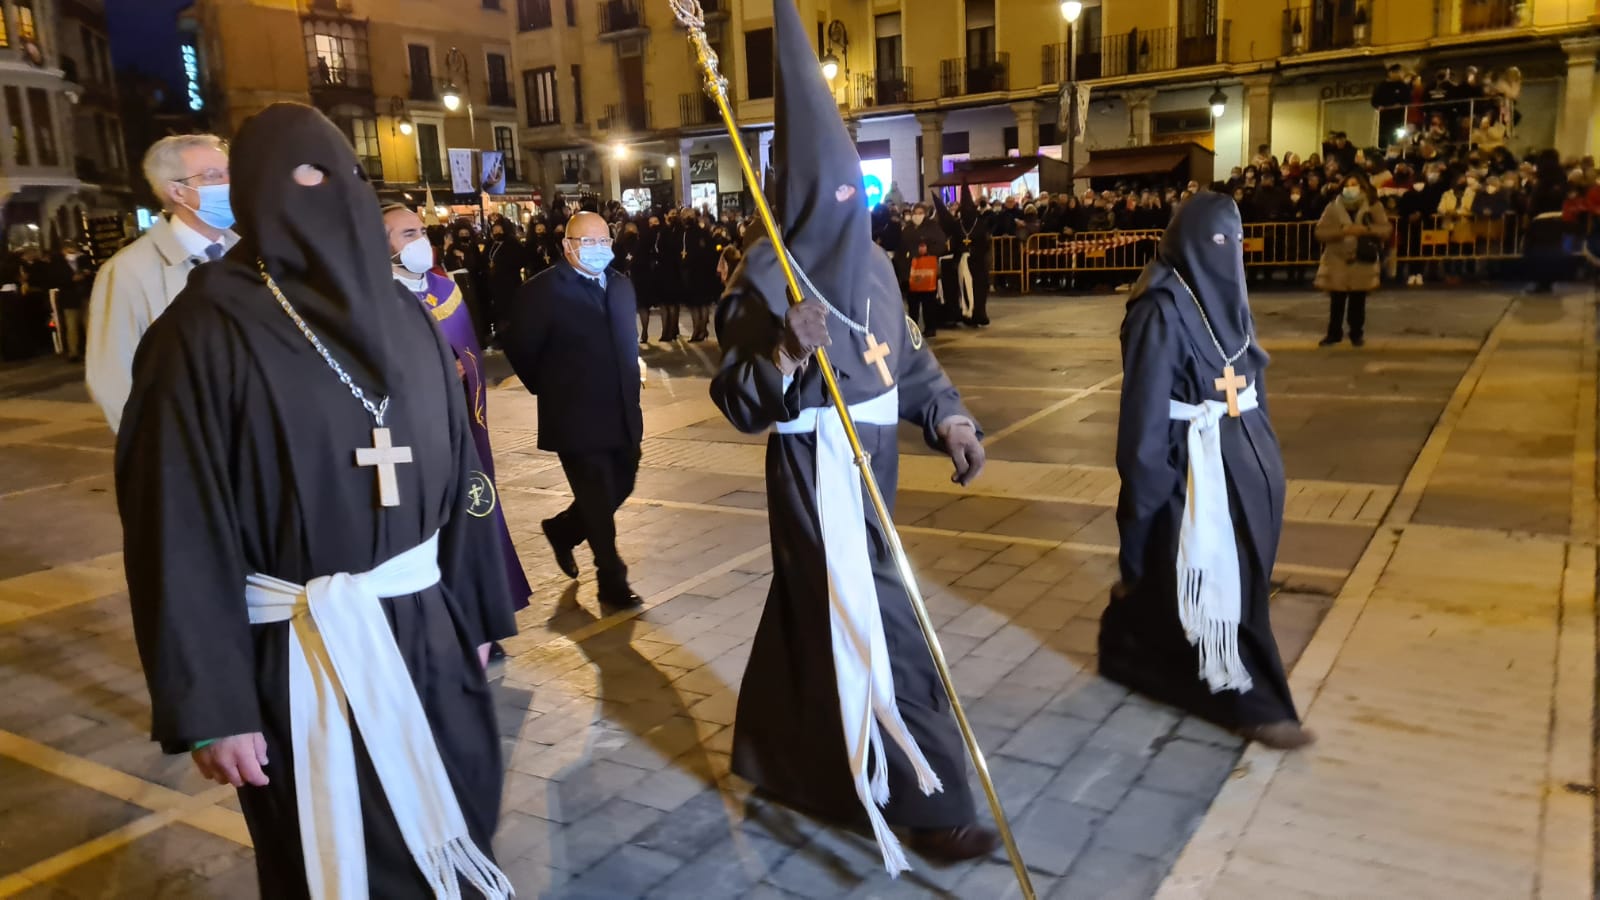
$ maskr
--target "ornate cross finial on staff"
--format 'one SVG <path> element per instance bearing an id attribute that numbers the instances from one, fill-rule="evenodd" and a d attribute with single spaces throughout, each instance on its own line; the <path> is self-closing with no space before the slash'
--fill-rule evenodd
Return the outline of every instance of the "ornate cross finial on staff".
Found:
<path id="1" fill-rule="evenodd" d="M 675 18 L 689 31 L 689 38 L 699 58 L 699 62 L 705 77 L 705 90 L 712 95 L 727 98 L 728 81 L 720 73 L 720 62 L 706 35 L 704 14 L 699 0 L 667 0 Z"/>

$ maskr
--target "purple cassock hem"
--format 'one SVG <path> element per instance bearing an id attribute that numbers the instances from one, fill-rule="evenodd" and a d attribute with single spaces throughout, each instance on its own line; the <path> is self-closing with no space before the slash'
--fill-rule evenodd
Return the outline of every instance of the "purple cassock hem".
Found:
<path id="1" fill-rule="evenodd" d="M 486 385 L 481 349 L 477 340 L 474 325 L 459 288 L 450 277 L 430 271 L 426 278 L 427 289 L 417 296 L 432 314 L 439 328 L 465 370 L 463 385 L 466 394 L 473 435 L 483 472 L 493 484 L 495 478 L 494 463 L 487 423 Z M 514 607 L 520 610 L 530 605 L 531 589 L 511 538 L 498 498 L 493 513 L 497 526 Z"/>

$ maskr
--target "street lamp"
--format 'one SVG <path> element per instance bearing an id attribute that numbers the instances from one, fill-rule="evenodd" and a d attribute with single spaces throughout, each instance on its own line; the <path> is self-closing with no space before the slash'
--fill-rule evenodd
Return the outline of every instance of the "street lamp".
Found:
<path id="1" fill-rule="evenodd" d="M 620 161 L 625 160 L 630 156 L 630 148 L 625 144 L 618 142 L 613 145 L 612 150 L 613 158 Z"/>
<path id="2" fill-rule="evenodd" d="M 1213 118 L 1221 118 L 1224 114 L 1226 105 L 1227 97 L 1219 85 L 1214 90 L 1207 101 L 1210 106 Z"/>
<path id="3" fill-rule="evenodd" d="M 1083 11 L 1083 4 L 1077 0 L 1064 0 L 1061 5 L 1061 12 L 1068 28 L 1066 79 L 1066 105 L 1068 110 L 1066 135 L 1068 146 L 1067 173 L 1069 185 L 1073 185 L 1075 191 L 1077 134 L 1079 118 L 1078 107 L 1078 91 L 1076 83 L 1076 23 Z"/>
<path id="4" fill-rule="evenodd" d="M 849 43 L 847 30 L 842 21 L 835 19 L 827 26 L 827 36 L 828 44 L 826 52 L 821 61 L 821 67 L 825 78 L 831 82 L 837 77 L 841 66 L 841 59 L 838 53 L 847 54 Z"/>
<path id="5" fill-rule="evenodd" d="M 822 73 L 827 80 L 831 81 L 835 79 L 838 74 L 840 62 L 837 56 L 830 51 L 823 58 L 821 62 Z"/>
<path id="6" fill-rule="evenodd" d="M 464 105 L 469 119 L 470 146 L 476 150 L 476 136 L 474 108 L 471 100 L 470 65 L 465 55 L 457 47 L 451 47 L 444 60 L 444 68 L 447 79 L 446 86 L 441 98 L 443 104 L 448 111 L 455 112 Z M 455 76 L 459 73 L 460 79 L 460 88 L 458 88 Z"/>
<path id="7" fill-rule="evenodd" d="M 397 130 L 400 135 L 409 136 L 414 132 L 414 123 L 407 109 L 405 101 L 398 96 L 392 96 L 389 102 L 389 112 L 392 122 L 392 133 Z"/>

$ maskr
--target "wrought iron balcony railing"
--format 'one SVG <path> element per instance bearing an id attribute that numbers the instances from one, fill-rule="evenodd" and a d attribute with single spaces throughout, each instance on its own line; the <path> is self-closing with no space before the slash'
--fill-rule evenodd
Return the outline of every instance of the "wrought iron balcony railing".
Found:
<path id="1" fill-rule="evenodd" d="M 1008 52 L 1001 52 L 984 57 L 970 57 L 941 60 L 941 96 L 946 98 L 1010 90 L 1010 65 Z"/>

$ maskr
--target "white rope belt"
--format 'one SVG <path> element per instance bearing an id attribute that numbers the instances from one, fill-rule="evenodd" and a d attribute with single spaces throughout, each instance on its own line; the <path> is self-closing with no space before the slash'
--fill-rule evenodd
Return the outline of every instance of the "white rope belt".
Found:
<path id="1" fill-rule="evenodd" d="M 1221 421 L 1227 417 L 1228 404 L 1212 399 L 1196 405 L 1170 400 L 1170 419 L 1189 422 L 1187 441 L 1188 454 L 1187 495 L 1178 544 L 1177 562 L 1178 612 L 1188 641 L 1198 649 L 1199 675 L 1214 693 L 1226 690 L 1249 691 L 1253 684 L 1239 652 L 1238 634 L 1242 607 L 1238 552 L 1229 506 L 1221 439 Z M 1259 403 L 1255 384 L 1238 394 L 1238 406 L 1241 412 L 1256 410 Z"/>
<path id="2" fill-rule="evenodd" d="M 833 408 L 803 410 L 795 420 L 776 424 L 779 434 L 816 434 L 816 496 L 829 582 L 831 641 L 846 745 L 857 794 L 867 813 L 889 873 L 894 876 L 910 868 L 902 848 L 879 810 L 890 801 L 882 733 L 885 729 L 911 762 L 924 795 L 943 790 L 941 782 L 912 736 L 898 709 L 868 545 L 864 494 L 855 472 L 855 460 L 842 424 Z M 899 422 L 898 388 L 848 408 L 854 422 L 893 427 Z"/>
<path id="3" fill-rule="evenodd" d="M 505 876 L 473 843 L 422 706 L 379 599 L 412 595 L 439 583 L 438 532 L 425 542 L 363 574 L 342 573 L 313 579 L 304 586 L 257 574 L 248 577 L 245 595 L 252 624 L 289 622 L 289 676 L 291 735 L 300 836 L 310 894 L 314 900 L 363 900 L 369 896 L 365 844 L 350 716 L 360 727 L 365 746 L 406 845 L 437 898 L 458 898 L 463 877 L 487 898 L 505 898 L 514 892 Z"/>

